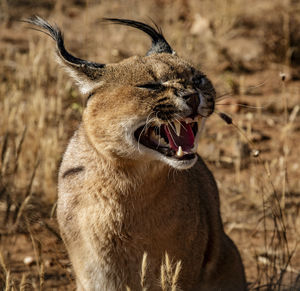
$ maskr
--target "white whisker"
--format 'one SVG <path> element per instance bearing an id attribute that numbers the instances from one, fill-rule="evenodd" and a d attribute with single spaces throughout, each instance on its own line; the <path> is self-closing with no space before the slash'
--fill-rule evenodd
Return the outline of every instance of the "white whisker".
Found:
<path id="1" fill-rule="evenodd" d="M 141 153 L 140 146 L 139 148 L 140 143 L 140 139 L 142 134 L 145 129 L 145 125 L 146 126 L 145 124 L 140 134 L 139 135 L 137 142 L 138 144 L 138 149 L 139 153 Z"/>
<path id="2" fill-rule="evenodd" d="M 160 146 L 160 139 L 164 137 L 161 136 L 161 128 L 159 125 L 158 130 L 159 132 L 158 133 L 160 138 L 159 139 L 159 145 L 157 146 Z"/>
<path id="3" fill-rule="evenodd" d="M 169 121 L 167 121 L 170 126 L 175 133 L 176 131 L 176 130 L 172 124 L 171 121 L 167 120 Z"/>
<path id="4" fill-rule="evenodd" d="M 151 126 L 148 127 L 148 124 L 152 123 L 151 122 L 154 118 L 155 117 L 151 118 L 150 117 L 152 113 L 153 115 L 153 112 L 151 112 L 147 117 L 145 125 L 144 125 L 142 130 L 141 133 L 140 133 L 137 141 L 138 145 L 138 150 L 141 154 L 140 145 L 140 139 L 144 131 L 146 134 L 146 130 Z"/>
<path id="5" fill-rule="evenodd" d="M 179 119 L 179 120 L 183 119 L 183 117 L 176 113 L 173 114 L 176 115 Z"/>
<path id="6" fill-rule="evenodd" d="M 182 121 L 180 121 L 176 118 L 174 118 L 184 129 L 186 132 L 187 130 L 183 125 L 181 122 Z"/>
<path id="7" fill-rule="evenodd" d="M 174 144 L 178 147 L 178 146 L 174 140 L 173 137 L 172 133 L 170 131 L 170 135 Z M 172 126 L 169 120 L 167 121 L 168 123 L 168 125 L 169 123 L 172 128 L 174 132 L 176 132 L 174 128 Z"/>

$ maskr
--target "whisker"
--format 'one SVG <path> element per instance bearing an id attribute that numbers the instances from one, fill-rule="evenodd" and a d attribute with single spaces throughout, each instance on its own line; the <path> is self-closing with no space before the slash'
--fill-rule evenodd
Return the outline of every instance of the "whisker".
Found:
<path id="1" fill-rule="evenodd" d="M 221 100 L 227 98 L 229 97 L 227 96 L 231 96 L 234 95 L 234 92 L 226 92 L 216 97 L 216 100 Z M 253 86 L 248 86 L 246 89 L 245 87 L 245 91 L 249 91 L 249 90 L 258 88 L 264 86 L 267 82 L 267 80 L 264 81 L 258 84 Z"/>
<path id="2" fill-rule="evenodd" d="M 259 106 L 249 105 L 237 103 L 235 104 L 229 104 L 215 103 L 216 105 L 229 106 L 237 105 L 241 107 L 256 109 L 263 109 L 266 107 L 262 106 Z"/>
<path id="3" fill-rule="evenodd" d="M 173 136 L 170 132 L 170 135 L 172 139 L 172 140 L 177 147 L 178 147 L 178 146 L 174 140 L 173 137 Z M 170 125 L 174 132 L 176 132 L 171 124 L 169 120 L 167 121 L 169 125 L 170 123 Z"/>
<path id="4" fill-rule="evenodd" d="M 150 118 L 146 124 L 146 130 L 148 130 L 151 126 L 153 122 L 155 119 L 155 117 L 152 117 L 151 120 Z"/>
<path id="5" fill-rule="evenodd" d="M 159 125 L 158 130 L 159 128 L 159 134 L 160 138 L 163 138 L 161 135 L 161 127 Z M 160 139 L 159 140 L 159 147 L 160 145 Z"/>
<path id="6" fill-rule="evenodd" d="M 251 86 L 247 87 L 248 91 L 249 89 L 253 89 L 261 87 L 265 85 L 267 81 L 266 79 L 265 81 L 262 81 L 264 82 L 257 84 L 259 85 Z"/>
<path id="7" fill-rule="evenodd" d="M 141 136 L 143 133 L 144 131 L 146 134 L 146 130 L 151 126 L 148 127 L 148 125 L 153 119 L 154 121 L 154 117 L 152 118 L 149 117 L 154 113 L 152 111 L 147 117 L 146 122 L 140 134 L 139 135 L 137 142 L 138 142 L 138 151 L 141 152 L 140 149 L 140 140 Z"/>
<path id="8" fill-rule="evenodd" d="M 160 147 L 160 140 L 159 138 L 159 142 L 156 148 Z M 156 112 L 155 115 L 156 118 L 159 118 L 157 116 L 158 112 Z M 158 126 L 159 130 L 159 136 L 160 134 L 160 126 Z"/>
<path id="9" fill-rule="evenodd" d="M 141 154 L 140 145 L 139 147 L 140 143 L 140 140 L 141 136 L 145 129 L 146 124 L 145 126 L 144 124 L 144 126 L 140 134 L 139 135 L 137 143 L 138 141 L 138 150 Z"/>
<path id="10" fill-rule="evenodd" d="M 173 172 L 173 181 L 176 182 L 176 175 L 178 170 L 175 168 L 174 168 L 172 172 Z"/>
<path id="11" fill-rule="evenodd" d="M 141 152 L 140 149 L 139 144 L 140 146 L 140 139 L 144 131 L 146 134 L 146 132 L 148 128 L 147 129 L 147 124 L 145 124 L 140 134 L 139 135 L 137 143 L 138 141 L 138 151 Z"/>
<path id="12" fill-rule="evenodd" d="M 179 119 L 183 119 L 183 117 L 176 113 L 173 114 L 176 115 Z"/>
<path id="13" fill-rule="evenodd" d="M 215 100 L 222 100 L 227 98 L 233 95 L 233 93 L 231 92 L 227 92 L 223 94 L 216 97 Z"/>
<path id="14" fill-rule="evenodd" d="M 172 124 L 172 122 L 168 120 L 167 121 L 168 123 L 173 130 L 175 133 L 176 131 L 176 130 Z"/>
<path id="15" fill-rule="evenodd" d="M 184 129 L 187 133 L 187 130 L 180 121 L 176 118 L 174 118 Z"/>
<path id="16" fill-rule="evenodd" d="M 147 116 L 146 123 L 145 124 L 148 129 L 148 124 L 150 124 L 150 120 L 151 121 L 155 118 L 150 116 L 154 113 L 152 112 Z"/>

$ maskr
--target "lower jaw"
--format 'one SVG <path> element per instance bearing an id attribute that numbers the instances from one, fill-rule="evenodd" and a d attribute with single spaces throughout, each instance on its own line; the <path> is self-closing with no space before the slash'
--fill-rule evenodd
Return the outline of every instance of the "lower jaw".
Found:
<path id="1" fill-rule="evenodd" d="M 154 151 L 155 151 L 160 154 L 169 158 L 172 158 L 176 160 L 189 160 L 194 158 L 195 156 L 195 152 L 192 151 L 186 152 L 180 156 L 176 154 L 176 151 L 170 148 L 164 148 L 156 149 L 148 147 L 146 148 L 148 148 Z"/>
<path id="2" fill-rule="evenodd" d="M 175 160 L 184 161 L 188 161 L 194 159 L 196 155 L 195 153 L 191 153 L 187 154 L 182 157 L 174 157 Z"/>
<path id="3" fill-rule="evenodd" d="M 194 154 L 194 157 L 190 159 L 186 159 L 180 160 L 176 158 L 169 158 L 165 159 L 165 162 L 171 167 L 177 170 L 186 170 L 192 168 L 195 164 L 198 158 L 196 154 Z"/>
<path id="4" fill-rule="evenodd" d="M 168 155 L 164 155 L 168 158 L 173 159 L 171 160 L 183 161 L 187 161 L 191 160 L 195 158 L 196 154 L 191 152 L 191 153 L 186 154 L 182 156 L 177 156 L 176 154 Z"/>
<path id="5" fill-rule="evenodd" d="M 174 154 L 170 155 L 167 155 L 163 154 L 156 150 L 143 146 L 145 147 L 152 152 L 148 151 L 147 151 L 149 155 L 150 160 L 154 160 L 152 159 L 159 160 L 163 162 L 176 169 L 186 169 L 192 167 L 197 159 L 197 154 L 196 152 L 192 152 L 183 156 L 184 157 L 178 157 Z M 153 154 L 153 151 L 156 153 L 154 158 Z"/>

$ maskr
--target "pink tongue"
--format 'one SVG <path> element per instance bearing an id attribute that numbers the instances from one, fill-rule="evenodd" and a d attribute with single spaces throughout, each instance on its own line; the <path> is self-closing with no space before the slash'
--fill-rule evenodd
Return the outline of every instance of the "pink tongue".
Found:
<path id="1" fill-rule="evenodd" d="M 177 135 L 173 128 L 174 126 L 165 125 L 164 128 L 166 133 L 169 140 L 169 145 L 170 143 L 171 148 L 177 151 L 180 145 L 182 148 L 182 150 L 187 152 L 189 151 L 193 148 L 194 144 L 194 135 L 190 124 L 187 124 L 183 121 L 179 122 L 181 123 L 180 136 L 177 136 Z"/>

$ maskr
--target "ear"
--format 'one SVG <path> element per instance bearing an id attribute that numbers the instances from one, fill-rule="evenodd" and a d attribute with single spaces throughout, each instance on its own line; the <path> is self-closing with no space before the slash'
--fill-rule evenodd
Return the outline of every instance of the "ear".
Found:
<path id="1" fill-rule="evenodd" d="M 136 28 L 144 32 L 149 35 L 152 41 L 152 45 L 150 49 L 148 51 L 146 55 L 156 54 L 163 53 L 175 54 L 175 52 L 170 46 L 164 37 L 160 28 L 154 23 L 156 27 L 156 29 L 144 23 L 137 21 L 127 19 L 109 18 L 103 18 L 103 21 L 107 21 L 111 22 L 115 24 L 124 25 Z"/>
<path id="2" fill-rule="evenodd" d="M 37 16 L 33 16 L 32 18 L 25 20 L 25 22 L 32 24 L 42 29 L 36 29 L 49 35 L 52 39 L 56 41 L 57 53 L 58 57 L 58 61 L 75 80 L 78 83 L 80 91 L 85 94 L 90 92 L 93 88 L 101 82 L 101 78 L 105 71 L 105 64 L 96 63 L 83 60 L 72 55 L 66 50 L 64 44 L 63 35 L 61 31 L 57 26 L 53 26 L 43 19 Z"/>

